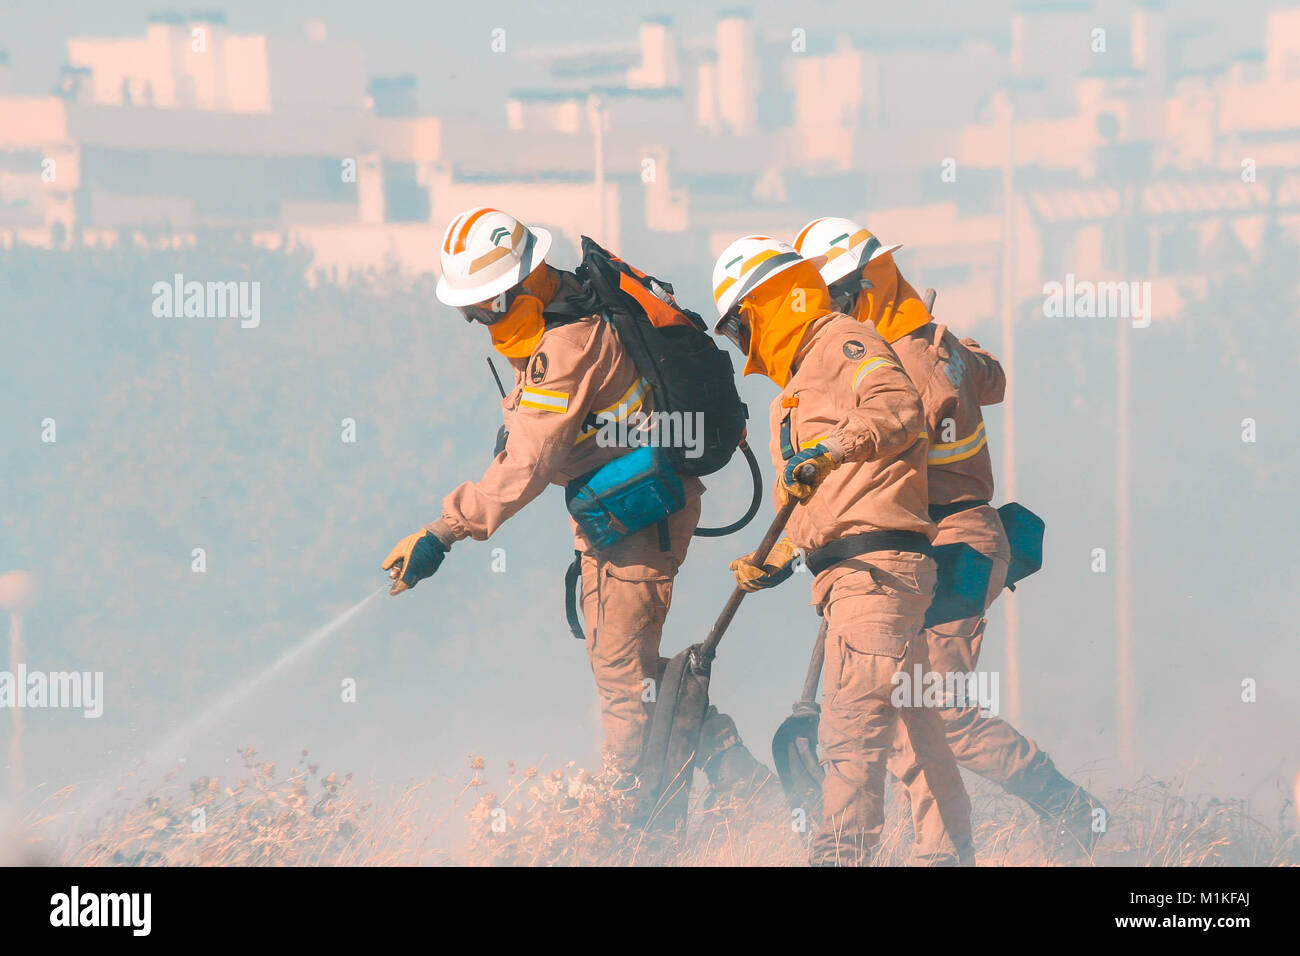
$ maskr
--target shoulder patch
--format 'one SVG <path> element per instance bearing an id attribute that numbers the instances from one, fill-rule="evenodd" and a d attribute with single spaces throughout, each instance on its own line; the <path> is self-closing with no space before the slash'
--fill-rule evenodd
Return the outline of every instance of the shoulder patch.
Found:
<path id="1" fill-rule="evenodd" d="M 861 359 L 865 355 L 866 349 L 865 345 L 860 341 L 852 339 L 844 343 L 843 348 L 843 353 L 846 358 L 853 360 Z"/>
<path id="2" fill-rule="evenodd" d="M 532 360 L 530 372 L 530 379 L 533 384 L 539 384 L 545 380 L 549 365 L 547 357 L 544 352 L 538 352 Z"/>

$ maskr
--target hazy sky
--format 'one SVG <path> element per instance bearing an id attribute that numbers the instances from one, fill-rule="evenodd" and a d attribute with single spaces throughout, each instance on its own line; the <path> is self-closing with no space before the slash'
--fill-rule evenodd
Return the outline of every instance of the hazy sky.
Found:
<path id="1" fill-rule="evenodd" d="M 802 26 L 812 33 L 842 26 L 863 34 L 873 27 L 924 30 L 939 22 L 945 30 L 1002 31 L 1014 4 L 1008 0 L 985 0 L 979 3 L 950 0 L 910 0 L 905 4 L 828 1 L 803 4 L 766 0 L 743 3 L 646 2 L 592 3 L 587 0 L 501 0 L 490 3 L 321 0 L 316 2 L 245 0 L 171 5 L 150 0 L 88 0 L 30 3 L 7 0 L 0 6 L 0 49 L 7 49 L 20 92 L 46 93 L 56 81 L 68 35 L 135 35 L 142 32 L 148 15 L 158 10 L 221 9 L 232 32 L 296 33 L 306 18 L 324 19 L 333 37 L 351 37 L 365 45 L 371 74 L 413 73 L 419 78 L 422 104 L 429 110 L 503 116 L 502 94 L 513 86 L 530 84 L 535 78 L 521 58 L 494 56 L 490 70 L 480 68 L 492 28 L 505 27 L 510 52 L 541 46 L 635 41 L 637 23 L 645 16 L 672 15 L 687 38 L 711 33 L 717 11 L 747 6 L 764 32 Z M 1246 0 L 1233 4 L 1232 22 L 1215 22 L 1213 32 L 1222 39 L 1224 52 L 1263 43 L 1257 13 L 1270 5 L 1262 0 Z M 1124 0 L 1094 3 L 1099 24 L 1124 24 L 1133 4 Z M 1192 0 L 1170 6 L 1179 16 L 1212 15 L 1222 6 L 1210 0 Z"/>

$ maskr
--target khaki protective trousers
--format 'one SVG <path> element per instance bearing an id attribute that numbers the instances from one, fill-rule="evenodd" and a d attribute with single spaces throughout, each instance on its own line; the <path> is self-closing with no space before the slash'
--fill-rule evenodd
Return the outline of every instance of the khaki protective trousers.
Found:
<path id="1" fill-rule="evenodd" d="M 1052 762 L 1037 744 L 1000 717 L 982 715 L 977 702 L 966 701 L 964 706 L 944 706 L 938 710 L 943 721 L 947 743 L 959 765 L 1015 792 L 1022 785 L 1032 788 L 1036 776 L 1042 776 L 1046 785 L 1052 785 L 1057 778 Z M 1010 547 L 996 510 L 988 506 L 980 506 L 948 516 L 940 524 L 935 546 L 963 541 L 994 560 L 984 607 L 989 607 L 1003 589 L 1010 558 Z M 981 615 L 927 629 L 924 633 L 931 668 L 942 675 L 974 672 L 977 667 L 986 624 L 985 616 Z M 889 763 L 889 771 L 904 782 L 916 773 L 917 759 L 905 728 L 899 735 L 896 753 Z M 921 855 L 933 853 L 942 843 L 944 834 L 914 810 L 916 852 Z"/>
<path id="2" fill-rule="evenodd" d="M 581 563 L 582 596 L 587 651 L 599 695 L 607 758 L 625 773 L 637 773 L 655 693 L 646 692 L 659 673 L 659 651 L 664 623 L 671 602 L 674 577 L 683 562 L 701 511 L 701 495 L 688 490 L 685 507 L 668 518 L 669 549 L 662 550 L 658 525 L 641 530 L 605 550 L 583 552 Z"/>
<path id="3" fill-rule="evenodd" d="M 912 672 L 915 665 L 928 666 L 925 643 L 919 636 L 935 584 L 935 564 L 929 557 L 909 552 L 876 552 L 847 562 L 853 569 L 835 580 L 821 610 L 827 623 L 823 705 L 818 731 L 825 774 L 823 824 L 812 844 L 811 862 L 815 865 L 866 865 L 883 829 L 886 770 L 900 724 L 906 727 L 915 755 L 915 771 L 908 776 L 915 813 L 921 816 L 934 839 L 927 856 L 913 858 L 922 865 L 971 861 L 970 803 L 945 740 L 941 719 L 934 709 L 894 706 L 895 674 Z"/>

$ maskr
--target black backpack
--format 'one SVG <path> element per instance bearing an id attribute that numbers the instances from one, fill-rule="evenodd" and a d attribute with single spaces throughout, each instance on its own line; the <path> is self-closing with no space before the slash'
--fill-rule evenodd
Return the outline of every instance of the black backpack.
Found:
<path id="1" fill-rule="evenodd" d="M 677 304 L 672 286 L 635 269 L 584 235 L 581 240 L 582 261 L 575 271 L 596 309 L 602 312 L 653 392 L 655 411 L 697 416 L 702 426 L 702 454 L 688 458 L 683 447 L 664 448 L 675 470 L 685 476 L 704 476 L 717 471 L 728 463 L 744 438 L 748 412 L 737 391 L 731 356 L 717 345 L 700 315 Z"/>

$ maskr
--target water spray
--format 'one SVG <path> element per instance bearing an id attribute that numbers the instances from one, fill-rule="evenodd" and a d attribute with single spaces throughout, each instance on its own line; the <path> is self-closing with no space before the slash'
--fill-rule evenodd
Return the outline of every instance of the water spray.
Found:
<path id="1" fill-rule="evenodd" d="M 278 675 L 317 649 L 333 634 L 388 588 L 385 584 L 281 654 L 271 665 L 230 688 L 199 713 L 146 752 L 134 769 L 138 781 L 181 755 L 189 742 Z M 116 782 L 106 781 L 85 800 L 81 814 L 97 813 L 117 790 Z"/>

